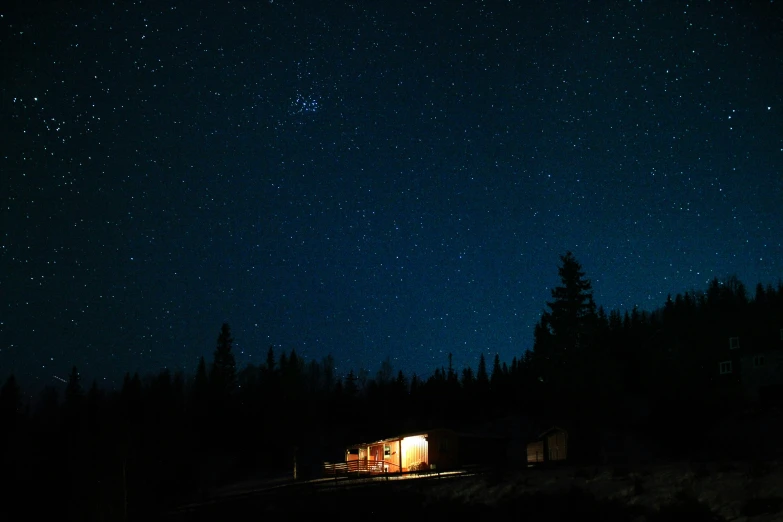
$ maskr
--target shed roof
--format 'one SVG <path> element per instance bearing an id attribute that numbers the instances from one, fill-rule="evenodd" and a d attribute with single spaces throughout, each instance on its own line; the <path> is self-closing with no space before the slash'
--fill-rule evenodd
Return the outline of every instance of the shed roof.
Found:
<path id="1" fill-rule="evenodd" d="M 552 433 L 557 432 L 562 432 L 567 434 L 567 430 L 564 429 L 557 426 L 553 426 L 543 432 L 539 435 L 539 438 L 543 438 Z"/>

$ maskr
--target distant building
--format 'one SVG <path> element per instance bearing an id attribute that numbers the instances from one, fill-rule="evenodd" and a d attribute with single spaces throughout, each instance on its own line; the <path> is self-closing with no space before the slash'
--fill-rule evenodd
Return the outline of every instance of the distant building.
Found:
<path id="1" fill-rule="evenodd" d="M 568 453 L 568 435 L 567 430 L 554 426 L 539 435 L 538 440 L 528 443 L 527 448 L 527 460 L 528 464 L 533 464 L 549 462 L 566 461 Z"/>
<path id="2" fill-rule="evenodd" d="M 765 332 L 756 335 L 738 336 L 732 336 L 728 338 L 725 347 L 721 351 L 715 374 L 719 382 L 737 384 L 744 398 L 753 401 L 767 397 L 781 395 L 779 398 L 783 398 L 780 392 L 783 388 L 783 328 L 779 331 Z"/>

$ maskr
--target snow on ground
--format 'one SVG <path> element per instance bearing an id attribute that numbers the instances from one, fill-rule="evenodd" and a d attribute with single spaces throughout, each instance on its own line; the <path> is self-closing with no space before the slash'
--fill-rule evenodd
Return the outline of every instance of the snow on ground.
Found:
<path id="1" fill-rule="evenodd" d="M 432 502 L 452 501 L 496 507 L 520 497 L 539 494 L 556 495 L 576 489 L 591 494 L 597 501 L 615 501 L 627 506 L 635 506 L 646 512 L 656 512 L 666 507 L 686 501 L 697 501 L 725 520 L 764 522 L 769 521 L 783 521 L 783 466 L 778 462 L 726 462 L 722 463 L 677 463 L 638 468 L 634 470 L 606 467 L 530 469 L 502 474 L 490 474 L 442 483 L 434 482 L 428 496 Z"/>
<path id="2" fill-rule="evenodd" d="M 199 515 L 204 521 L 218 515 L 225 520 L 245 520 L 247 512 L 297 516 L 316 513 L 324 516 L 341 513 L 348 504 L 352 509 L 373 511 L 377 520 L 385 519 L 375 510 L 391 501 L 411 519 L 428 519 L 435 514 L 469 515 L 481 519 L 524 514 L 527 521 L 552 520 L 584 520 L 586 515 L 597 520 L 644 522 L 699 521 L 783 522 L 783 465 L 779 462 L 668 463 L 630 469 L 610 466 L 588 467 L 565 466 L 479 473 L 442 474 L 357 478 L 335 477 L 308 481 L 293 481 L 290 476 L 259 477 L 214 491 L 206 500 L 186 507 L 175 520 L 193 520 L 192 516 Z"/>

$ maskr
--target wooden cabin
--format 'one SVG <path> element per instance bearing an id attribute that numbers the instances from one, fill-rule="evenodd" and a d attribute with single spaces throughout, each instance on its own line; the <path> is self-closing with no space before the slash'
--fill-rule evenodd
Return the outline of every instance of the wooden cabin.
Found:
<path id="1" fill-rule="evenodd" d="M 554 426 L 539 435 L 536 440 L 527 444 L 527 460 L 528 464 L 532 464 L 550 462 L 565 461 L 567 457 L 568 439 L 567 430 Z"/>
<path id="2" fill-rule="evenodd" d="M 430 470 L 437 471 L 453 469 L 458 466 L 458 452 L 459 438 L 455 432 L 445 429 L 436 429 L 397 436 L 372 442 L 352 445 L 346 448 L 345 462 L 336 464 L 324 463 L 324 471 L 327 475 L 352 472 L 379 474 Z"/>

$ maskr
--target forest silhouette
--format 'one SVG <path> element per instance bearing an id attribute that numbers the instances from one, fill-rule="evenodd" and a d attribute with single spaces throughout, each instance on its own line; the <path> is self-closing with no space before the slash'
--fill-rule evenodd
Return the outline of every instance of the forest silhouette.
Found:
<path id="1" fill-rule="evenodd" d="M 783 348 L 783 281 L 774 286 L 758 284 L 752 297 L 738 278 L 713 279 L 705 290 L 680 293 L 656 310 L 606 311 L 593 302 L 591 283 L 571 252 L 560 257 L 559 282 L 535 327 L 534 348 L 507 362 L 481 353 L 477 368 L 453 368 L 451 354 L 426 379 L 396 371 L 387 357 L 373 375 L 367 369 L 353 369 L 344 377 L 335 374 L 336 361 L 331 356 L 305 361 L 295 350 L 277 351 L 270 346 L 264 363 L 236 368 L 229 324 L 221 325 L 211 361 L 201 358 L 193 375 L 165 370 L 150 375 L 126 374 L 121 389 L 108 391 L 82 382 L 75 366 L 62 393 L 49 385 L 33 403 L 23 400 L 22 384 L 11 374 L 0 389 L 1 518 L 13 513 L 56 514 L 79 520 L 118 520 L 139 517 L 208 496 L 217 487 L 260 472 L 289 474 L 296 456 L 299 480 L 317 476 L 323 460 L 339 459 L 347 444 L 446 426 L 459 432 L 486 431 L 509 417 L 528 427 L 559 425 L 569 431 L 569 460 L 578 463 L 600 463 L 606 433 L 632 434 L 654 442 L 659 459 L 724 458 L 735 448 L 741 458 L 774 450 L 760 443 L 726 447 L 709 437 L 717 425 L 750 409 L 762 412 L 781 405 L 783 381 L 754 381 L 752 370 Z"/>

